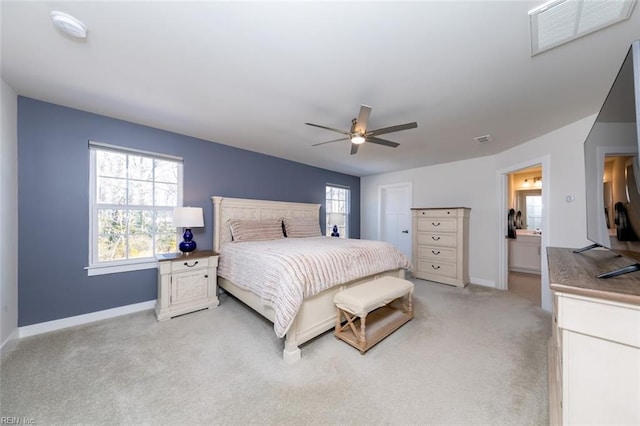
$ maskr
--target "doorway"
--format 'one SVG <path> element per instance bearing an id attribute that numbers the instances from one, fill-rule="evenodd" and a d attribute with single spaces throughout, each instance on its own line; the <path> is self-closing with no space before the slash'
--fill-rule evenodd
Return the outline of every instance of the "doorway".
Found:
<path id="1" fill-rule="evenodd" d="M 546 250 L 548 238 L 548 171 L 549 157 L 544 157 L 519 164 L 498 172 L 500 185 L 500 213 L 499 272 L 497 288 L 509 291 L 529 300 L 534 304 L 546 310 L 551 310 L 550 291 L 548 287 L 548 278 L 544 272 L 547 268 Z"/>
<path id="2" fill-rule="evenodd" d="M 507 290 L 513 294 L 526 299 L 536 306 L 541 306 L 541 248 L 542 222 L 542 169 L 541 165 L 537 165 L 509 173 L 508 178 L 508 199 L 507 208 L 509 212 L 507 220 L 511 229 L 507 236 L 509 240 L 507 244 L 508 256 L 508 275 Z"/>
<path id="3" fill-rule="evenodd" d="M 412 258 L 411 229 L 412 184 L 409 182 L 390 185 L 379 186 L 379 219 L 378 230 L 379 240 L 389 242 L 397 247 L 410 259 Z"/>

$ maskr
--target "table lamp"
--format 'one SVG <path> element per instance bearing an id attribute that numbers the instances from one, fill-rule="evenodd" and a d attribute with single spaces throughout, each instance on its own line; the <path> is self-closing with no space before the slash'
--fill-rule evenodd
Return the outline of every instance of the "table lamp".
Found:
<path id="1" fill-rule="evenodd" d="M 344 214 L 340 213 L 330 213 L 329 216 L 329 223 L 333 225 L 333 229 L 331 235 L 333 237 L 340 237 L 338 226 L 343 226 L 345 221 L 345 217 Z"/>
<path id="2" fill-rule="evenodd" d="M 203 209 L 196 207 L 177 207 L 174 209 L 173 224 L 178 228 L 186 228 L 183 237 L 184 241 L 179 244 L 179 250 L 185 254 L 188 254 L 196 249 L 196 243 L 193 239 L 191 228 L 196 227 L 204 227 L 203 213 Z"/>

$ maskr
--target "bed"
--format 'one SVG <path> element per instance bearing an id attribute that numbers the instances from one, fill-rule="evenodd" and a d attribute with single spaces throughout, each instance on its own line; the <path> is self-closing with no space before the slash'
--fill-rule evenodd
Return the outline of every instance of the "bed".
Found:
<path id="1" fill-rule="evenodd" d="M 350 277 L 336 283 L 337 278 L 331 273 L 323 272 L 328 288 L 296 291 L 296 302 L 300 302 L 299 306 L 283 308 L 266 295 L 277 292 L 278 288 L 265 291 L 251 287 L 245 280 L 241 273 L 232 274 L 232 268 L 224 266 L 237 256 L 245 256 L 244 265 L 248 265 L 253 258 L 261 252 L 271 257 L 255 260 L 256 265 L 264 269 L 264 277 L 270 276 L 266 269 L 272 264 L 279 263 L 279 270 L 295 268 L 299 258 L 296 254 L 289 264 L 280 263 L 280 251 L 288 255 L 290 247 L 307 246 L 317 253 L 325 251 L 319 248 L 324 243 L 351 245 L 361 240 L 334 239 L 329 237 L 303 238 L 285 238 L 281 241 L 233 242 L 231 224 L 239 222 L 245 223 L 250 221 L 263 222 L 270 220 L 305 220 L 319 224 L 320 204 L 283 202 L 233 198 L 213 196 L 214 214 L 213 248 L 220 254 L 220 263 L 218 271 L 218 286 L 272 322 L 277 336 L 284 338 L 283 360 L 288 363 L 296 362 L 301 356 L 300 345 L 334 327 L 336 314 L 333 298 L 337 292 L 360 283 L 385 276 L 405 277 L 405 270 L 410 268 L 410 261 L 396 248 L 388 244 L 393 253 L 393 262 L 387 261 L 386 269 L 364 275 L 367 272 L 350 270 L 343 275 Z M 362 244 L 387 244 L 379 242 L 369 242 L 362 240 Z M 240 249 L 254 250 L 244 254 Z M 293 276 L 301 273 L 297 271 L 289 273 Z"/>

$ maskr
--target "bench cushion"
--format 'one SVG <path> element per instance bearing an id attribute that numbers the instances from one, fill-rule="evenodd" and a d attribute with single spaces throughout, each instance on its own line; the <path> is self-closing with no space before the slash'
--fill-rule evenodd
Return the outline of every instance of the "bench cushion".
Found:
<path id="1" fill-rule="evenodd" d="M 334 296 L 334 302 L 337 307 L 359 317 L 365 317 L 369 312 L 386 305 L 392 301 L 401 297 L 413 291 L 414 285 L 411 281 L 389 276 L 385 276 L 350 288 L 340 292 Z"/>

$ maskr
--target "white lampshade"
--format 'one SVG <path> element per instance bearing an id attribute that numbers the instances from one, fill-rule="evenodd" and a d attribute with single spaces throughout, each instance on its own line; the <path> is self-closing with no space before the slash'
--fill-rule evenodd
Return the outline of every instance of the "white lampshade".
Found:
<path id="1" fill-rule="evenodd" d="M 329 221 L 330 225 L 332 225 L 343 226 L 345 221 L 345 215 L 341 213 L 330 213 L 329 216 Z"/>
<path id="2" fill-rule="evenodd" d="M 193 207 L 177 207 L 174 209 L 173 222 L 174 226 L 177 227 L 191 228 L 196 227 L 204 227 L 203 208 Z"/>

